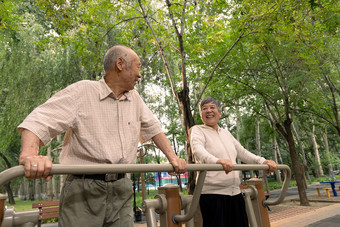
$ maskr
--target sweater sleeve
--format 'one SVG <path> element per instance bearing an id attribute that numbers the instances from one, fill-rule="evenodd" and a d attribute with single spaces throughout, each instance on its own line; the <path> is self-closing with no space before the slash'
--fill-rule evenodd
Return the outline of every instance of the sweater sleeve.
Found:
<path id="1" fill-rule="evenodd" d="M 243 147 L 238 140 L 235 139 L 229 131 L 228 134 L 229 133 L 233 140 L 234 145 L 237 151 L 237 158 L 241 160 L 243 162 L 249 164 L 262 164 L 266 159 L 262 157 L 256 155 L 250 152 Z"/>
<path id="2" fill-rule="evenodd" d="M 205 141 L 206 139 L 204 133 L 199 127 L 195 126 L 194 125 L 191 129 L 190 143 L 191 143 L 192 152 L 194 156 L 200 163 L 209 164 L 216 164 L 216 163 L 218 160 L 219 159 L 209 153 L 206 149 L 205 146 Z"/>

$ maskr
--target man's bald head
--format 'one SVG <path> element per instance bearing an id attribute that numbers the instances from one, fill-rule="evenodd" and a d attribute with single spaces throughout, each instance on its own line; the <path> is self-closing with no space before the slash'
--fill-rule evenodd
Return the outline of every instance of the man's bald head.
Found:
<path id="1" fill-rule="evenodd" d="M 131 64 L 131 61 L 135 55 L 136 57 L 137 55 L 131 48 L 121 45 L 116 45 L 118 46 L 114 46 L 107 51 L 104 57 L 104 68 L 105 72 L 106 72 L 113 69 L 118 58 L 122 58 L 126 63 L 127 65 L 127 69 L 129 68 Z"/>

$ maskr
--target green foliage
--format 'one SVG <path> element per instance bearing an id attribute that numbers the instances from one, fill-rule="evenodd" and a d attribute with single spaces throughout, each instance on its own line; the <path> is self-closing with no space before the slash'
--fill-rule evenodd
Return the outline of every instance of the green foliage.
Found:
<path id="1" fill-rule="evenodd" d="M 22 17 L 21 16 L 18 12 L 17 10 L 20 8 L 20 4 L 19 6 L 20 1 L 16 0 L 5 0 L 0 2 L 0 32 L 4 30 L 16 30 L 18 22 L 20 23 L 22 21 Z"/>
<path id="2" fill-rule="evenodd" d="M 89 78 L 84 71 L 77 56 L 72 46 L 66 47 L 60 46 L 55 35 L 51 31 L 46 24 L 46 20 L 41 21 L 42 15 L 40 10 L 33 5 L 33 2 L 25 1 L 20 7 L 16 8 L 18 13 L 22 12 L 21 18 L 24 22 L 19 24 L 14 29 L 5 29 L 0 32 L 4 35 L 0 43 L 2 47 L 0 53 L 1 58 L 0 63 L 1 78 L 0 89 L 0 151 L 8 157 L 14 165 L 16 165 L 20 149 L 20 136 L 16 128 L 25 117 L 37 106 L 43 102 L 54 93 L 64 87 L 72 83 L 81 79 Z"/>
<path id="3" fill-rule="evenodd" d="M 324 153 L 322 156 L 321 162 L 323 166 L 325 169 L 329 169 L 331 165 L 335 167 L 339 166 L 340 164 L 340 159 L 339 154 L 329 153 Z"/>
<path id="4" fill-rule="evenodd" d="M 280 183 L 273 181 L 269 181 L 268 183 L 269 187 L 269 190 L 281 189 L 283 184 L 284 183 Z M 289 187 L 294 187 L 296 186 L 296 182 L 295 180 L 291 180 L 289 184 Z M 264 191 L 266 191 L 267 190 L 265 184 L 264 187 Z"/>

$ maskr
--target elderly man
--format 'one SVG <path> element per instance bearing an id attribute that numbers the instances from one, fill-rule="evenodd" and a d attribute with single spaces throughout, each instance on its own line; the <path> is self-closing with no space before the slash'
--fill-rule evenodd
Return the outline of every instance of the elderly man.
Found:
<path id="1" fill-rule="evenodd" d="M 159 121 L 154 117 L 137 92 L 133 90 L 136 83 L 141 77 L 140 71 L 141 63 L 137 54 L 130 48 L 118 45 L 108 50 L 104 58 L 104 65 L 105 75 L 100 81 L 80 81 L 69 86 L 55 94 L 43 104 L 38 107 L 18 126 L 18 130 L 22 133 L 20 163 L 25 168 L 25 177 L 32 179 L 44 177 L 47 181 L 51 178 L 50 173 L 52 162 L 47 156 L 38 156 L 39 145 L 45 145 L 56 135 L 66 132 L 60 159 L 60 164 L 131 164 L 136 162 L 138 141 L 143 142 L 152 139 L 165 155 L 173 166 L 176 173 L 183 173 L 187 170 L 185 160 L 177 158 L 168 140 L 162 131 Z M 101 175 L 68 175 L 60 199 L 60 209 L 59 226 L 81 226 L 85 227 L 112 226 L 133 226 L 132 197 L 132 187 L 131 180 L 124 174 L 105 174 Z"/>

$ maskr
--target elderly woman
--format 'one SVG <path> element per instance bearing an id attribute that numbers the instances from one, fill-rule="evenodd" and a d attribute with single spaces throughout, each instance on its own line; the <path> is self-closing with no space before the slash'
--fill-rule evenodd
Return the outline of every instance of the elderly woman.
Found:
<path id="1" fill-rule="evenodd" d="M 213 164 L 217 163 L 222 165 L 225 171 L 209 171 L 206 176 L 200 199 L 200 207 L 203 219 L 203 227 L 211 226 L 218 227 L 227 226 L 238 227 L 249 226 L 243 197 L 240 190 L 240 180 L 238 171 L 232 171 L 237 158 L 243 162 L 251 164 L 267 164 L 270 172 L 276 170 L 277 166 L 275 162 L 255 155 L 245 149 L 233 136 L 228 130 L 223 129 L 218 126 L 218 122 L 221 115 L 220 105 L 218 101 L 210 96 L 202 100 L 200 104 L 200 114 L 204 125 L 197 125 L 192 127 L 191 132 L 191 143 L 192 151 L 197 163 Z"/>

